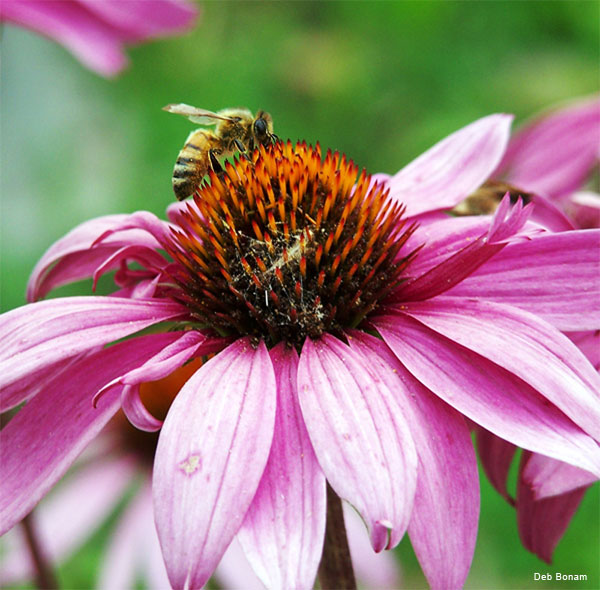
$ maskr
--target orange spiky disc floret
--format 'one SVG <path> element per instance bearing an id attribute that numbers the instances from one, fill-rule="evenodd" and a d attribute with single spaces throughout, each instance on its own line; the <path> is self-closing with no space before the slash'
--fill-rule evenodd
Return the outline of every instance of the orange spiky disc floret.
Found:
<path id="1" fill-rule="evenodd" d="M 345 328 L 356 327 L 402 279 L 401 275 L 416 251 L 400 257 L 399 251 L 416 227 L 402 220 L 403 207 L 391 201 L 381 185 L 371 185 L 370 177 L 344 156 L 329 151 L 323 160 L 319 147 L 278 142 L 266 148 L 261 147 L 246 157 L 227 164 L 220 175 L 212 172 L 188 205 L 179 228 L 173 231 L 169 252 L 176 263 L 174 277 L 180 287 L 180 297 L 198 320 L 224 334 L 251 335 L 264 339 L 270 346 L 282 340 L 300 347 L 306 337 L 317 338 L 324 332 L 339 333 Z"/>

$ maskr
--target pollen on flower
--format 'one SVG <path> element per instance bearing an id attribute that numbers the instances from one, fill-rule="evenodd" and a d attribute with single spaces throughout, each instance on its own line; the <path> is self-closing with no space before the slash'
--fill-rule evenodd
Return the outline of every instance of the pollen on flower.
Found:
<path id="1" fill-rule="evenodd" d="M 278 142 L 266 148 L 261 146 L 248 157 L 227 164 L 221 175 L 211 172 L 184 212 L 178 228 L 174 229 L 168 249 L 175 262 L 172 274 L 179 288 L 174 296 L 186 304 L 198 321 L 225 335 L 248 335 L 262 339 L 270 346 L 282 340 L 299 348 L 307 337 L 316 338 L 325 332 L 335 333 L 358 325 L 402 279 L 402 273 L 415 255 L 415 251 L 402 256 L 399 251 L 416 228 L 402 220 L 403 207 L 389 199 L 386 190 L 344 156 L 329 151 L 323 159 L 319 147 Z"/>
<path id="2" fill-rule="evenodd" d="M 200 465 L 201 459 L 200 455 L 191 455 L 177 465 L 186 475 L 191 475 L 199 469 Z"/>

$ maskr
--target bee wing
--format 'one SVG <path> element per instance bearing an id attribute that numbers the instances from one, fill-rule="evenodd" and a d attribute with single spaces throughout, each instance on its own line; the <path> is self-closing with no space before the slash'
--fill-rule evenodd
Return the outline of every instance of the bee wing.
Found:
<path id="1" fill-rule="evenodd" d="M 162 109 L 168 112 L 183 115 L 193 122 L 202 125 L 215 125 L 220 120 L 233 120 L 229 117 L 225 117 L 216 113 L 206 110 L 197 108 L 183 103 L 171 104 L 167 105 Z"/>

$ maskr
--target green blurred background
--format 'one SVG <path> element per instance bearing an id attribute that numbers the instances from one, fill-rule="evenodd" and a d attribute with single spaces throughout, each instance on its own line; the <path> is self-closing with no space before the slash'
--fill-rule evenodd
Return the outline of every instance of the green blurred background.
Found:
<path id="1" fill-rule="evenodd" d="M 212 110 L 234 105 L 267 110 L 273 115 L 276 133 L 282 138 L 303 139 L 342 151 L 371 172 L 393 173 L 438 140 L 477 118 L 493 112 L 514 112 L 518 122 L 559 101 L 599 91 L 600 4 L 594 2 L 204 2 L 199 24 L 190 34 L 130 48 L 131 67 L 114 80 L 106 80 L 85 69 L 65 49 L 27 31 L 5 26 L 2 39 L 1 104 L 1 304 L 4 311 L 23 304 L 27 276 L 47 247 L 77 224 L 94 216 L 145 209 L 161 215 L 172 200 L 170 181 L 174 160 L 193 124 L 160 110 L 168 102 L 184 102 Z M 599 588 L 599 486 L 589 492 L 549 567 L 525 551 L 519 544 L 514 513 L 482 479 L 482 515 L 477 549 L 467 588 Z M 66 588 L 92 584 L 98 549 L 103 545 L 104 531 L 60 572 Z M 406 540 L 396 552 L 403 566 L 406 588 L 426 585 Z M 533 572 L 588 574 L 588 582 L 534 582 Z"/>

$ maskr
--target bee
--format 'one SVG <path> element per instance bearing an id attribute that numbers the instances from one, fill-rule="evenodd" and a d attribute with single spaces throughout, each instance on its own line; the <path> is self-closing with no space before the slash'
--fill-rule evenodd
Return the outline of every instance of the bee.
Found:
<path id="1" fill-rule="evenodd" d="M 255 117 L 248 109 L 232 108 L 221 110 L 216 113 L 184 104 L 170 104 L 162 108 L 168 112 L 183 115 L 193 122 L 205 126 L 216 126 L 215 130 L 199 129 L 191 132 L 179 154 L 174 167 L 172 181 L 173 188 L 176 198 L 181 201 L 195 192 L 205 175 L 212 169 L 217 173 L 222 171 L 218 158 L 232 155 L 236 150 L 242 153 L 252 150 L 259 145 L 267 146 L 278 138 L 273 133 L 273 125 L 271 116 L 263 110 L 258 111 Z"/>
<path id="2" fill-rule="evenodd" d="M 481 215 L 493 214 L 497 208 L 506 193 L 508 192 L 511 202 L 515 203 L 519 197 L 525 203 L 530 202 L 534 196 L 532 193 L 527 192 L 502 181 L 490 180 L 487 181 L 473 193 L 452 209 L 452 213 L 458 216 Z"/>

